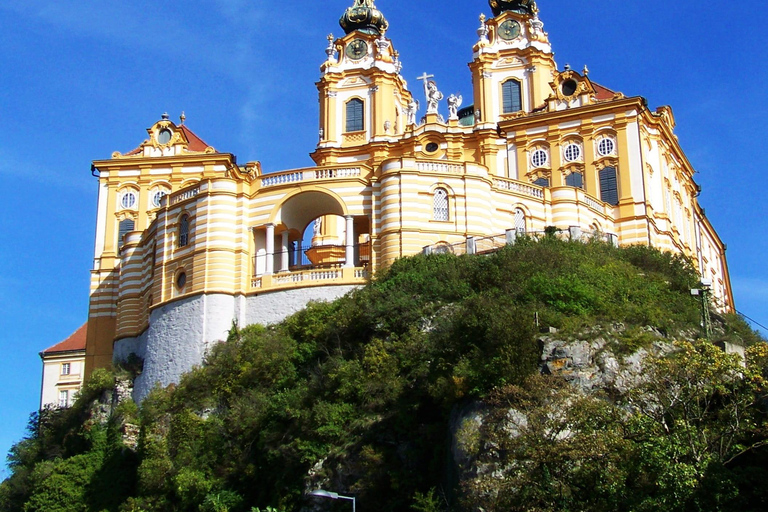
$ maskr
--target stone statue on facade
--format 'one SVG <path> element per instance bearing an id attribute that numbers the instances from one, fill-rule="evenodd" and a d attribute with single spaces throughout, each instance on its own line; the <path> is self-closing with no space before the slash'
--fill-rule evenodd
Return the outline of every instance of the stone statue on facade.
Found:
<path id="1" fill-rule="evenodd" d="M 458 110 L 461 106 L 463 102 L 463 98 L 461 95 L 457 95 L 451 94 L 448 98 L 449 120 L 458 120 Z"/>
<path id="2" fill-rule="evenodd" d="M 404 112 L 406 115 L 406 125 L 416 125 L 416 117 L 419 107 L 419 102 L 414 99 L 408 105 L 404 110 Z"/>
<path id="3" fill-rule="evenodd" d="M 427 82 L 425 82 L 425 92 L 427 99 L 427 114 L 434 113 L 438 113 L 438 104 L 444 97 L 443 93 L 438 90 L 436 82 L 434 80 L 430 80 Z"/>

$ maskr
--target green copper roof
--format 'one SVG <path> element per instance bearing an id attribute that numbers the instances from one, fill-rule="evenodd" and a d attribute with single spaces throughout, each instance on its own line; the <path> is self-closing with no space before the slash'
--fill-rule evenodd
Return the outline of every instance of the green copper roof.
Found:
<path id="1" fill-rule="evenodd" d="M 355 31 L 373 35 L 380 35 L 386 32 L 388 28 L 388 23 L 382 12 L 377 9 L 374 4 L 374 0 L 355 0 L 354 5 L 346 10 L 339 23 L 347 35 Z"/>
<path id="2" fill-rule="evenodd" d="M 524 14 L 533 15 L 537 9 L 535 0 L 489 0 L 489 3 L 494 15 L 497 16 L 504 12 L 508 12 L 509 11 Z"/>

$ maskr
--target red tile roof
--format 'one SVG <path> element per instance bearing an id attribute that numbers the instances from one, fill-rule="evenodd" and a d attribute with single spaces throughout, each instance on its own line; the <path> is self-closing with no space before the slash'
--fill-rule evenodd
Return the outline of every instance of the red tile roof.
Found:
<path id="1" fill-rule="evenodd" d="M 614 98 L 615 92 L 605 87 L 594 82 L 591 82 L 596 92 L 596 100 L 609 100 Z"/>
<path id="2" fill-rule="evenodd" d="M 80 351 L 85 350 L 86 346 L 87 323 L 82 326 L 66 339 L 42 352 L 42 354 L 51 354 L 67 352 Z"/>
<path id="3" fill-rule="evenodd" d="M 189 143 L 188 150 L 196 152 L 203 152 L 210 146 L 205 142 L 187 127 L 184 124 L 178 127 L 183 133 L 187 139 Z"/>

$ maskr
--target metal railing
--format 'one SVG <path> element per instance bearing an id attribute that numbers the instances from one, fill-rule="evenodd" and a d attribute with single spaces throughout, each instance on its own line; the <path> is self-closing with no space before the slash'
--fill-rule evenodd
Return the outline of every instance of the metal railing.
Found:
<path id="1" fill-rule="evenodd" d="M 514 245 L 519 237 L 526 237 L 537 239 L 548 237 L 554 237 L 561 240 L 587 242 L 593 240 L 598 240 L 618 246 L 618 235 L 596 231 L 583 231 L 578 227 L 570 227 L 566 229 L 555 228 L 545 231 L 528 231 L 513 229 L 508 230 L 503 234 L 494 235 L 483 237 L 469 237 L 464 241 L 451 244 L 439 243 L 423 247 L 423 254 L 453 254 L 458 256 L 468 254 L 487 254 L 495 252 L 508 245 Z"/>

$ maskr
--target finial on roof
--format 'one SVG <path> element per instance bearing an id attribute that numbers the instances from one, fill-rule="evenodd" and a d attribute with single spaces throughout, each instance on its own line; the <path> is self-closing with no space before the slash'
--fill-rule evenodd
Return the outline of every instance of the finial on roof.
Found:
<path id="1" fill-rule="evenodd" d="M 164 120 L 169 120 L 170 118 L 168 113 L 166 112 L 164 113 L 163 113 L 161 117 L 163 121 Z"/>
<path id="2" fill-rule="evenodd" d="M 181 125 L 184 125 L 186 119 L 185 112 L 183 111 L 180 116 L 180 119 Z"/>
<path id="3" fill-rule="evenodd" d="M 570 64 L 566 64 L 564 68 L 565 71 L 570 71 L 571 69 L 571 68 Z"/>
<path id="4" fill-rule="evenodd" d="M 388 23 L 382 12 L 377 9 L 373 0 L 355 0 L 353 6 L 348 8 L 340 20 L 340 24 L 347 35 L 356 31 L 372 35 L 381 35 L 385 33 L 388 28 Z"/>
<path id="5" fill-rule="evenodd" d="M 515 12 L 521 14 L 533 15 L 538 11 L 535 0 L 489 0 L 490 6 L 493 12 L 494 16 L 498 16 L 504 12 Z"/>
<path id="6" fill-rule="evenodd" d="M 585 65 L 583 69 L 582 73 L 584 76 L 588 76 L 589 72 L 589 70 L 586 64 Z"/>

